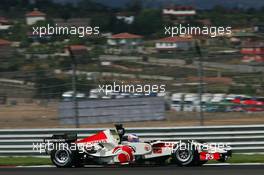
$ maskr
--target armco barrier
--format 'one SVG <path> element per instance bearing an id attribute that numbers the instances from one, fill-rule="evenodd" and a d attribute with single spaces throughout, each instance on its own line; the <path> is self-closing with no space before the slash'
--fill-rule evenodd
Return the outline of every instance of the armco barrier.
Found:
<path id="1" fill-rule="evenodd" d="M 183 140 L 190 139 L 201 140 L 216 143 L 216 142 L 227 143 L 232 147 L 233 152 L 241 153 L 264 152 L 264 125 L 234 125 L 230 126 L 208 126 L 202 127 L 198 126 L 190 127 L 169 127 L 127 128 L 127 133 L 134 133 L 138 135 L 142 140 Z M 104 128 L 86 129 L 61 128 L 51 129 L 45 128 L 47 129 L 4 129 L 0 130 L 0 156 L 17 155 L 44 155 L 36 151 L 33 151 L 33 143 L 41 143 L 44 137 L 48 137 L 55 133 L 76 132 L 80 138 L 90 135 L 100 130 L 104 130 Z"/>

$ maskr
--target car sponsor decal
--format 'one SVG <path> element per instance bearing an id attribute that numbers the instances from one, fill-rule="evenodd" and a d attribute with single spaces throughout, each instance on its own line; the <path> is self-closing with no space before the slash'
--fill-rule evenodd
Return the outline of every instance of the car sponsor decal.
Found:
<path id="1" fill-rule="evenodd" d="M 200 160 L 219 160 L 220 158 L 220 153 L 215 153 L 201 152 L 200 155 Z"/>

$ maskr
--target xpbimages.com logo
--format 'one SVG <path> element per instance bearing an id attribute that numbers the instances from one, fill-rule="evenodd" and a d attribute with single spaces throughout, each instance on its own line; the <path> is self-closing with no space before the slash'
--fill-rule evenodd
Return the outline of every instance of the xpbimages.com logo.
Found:
<path id="1" fill-rule="evenodd" d="M 213 38 L 217 36 L 230 35 L 232 34 L 232 27 L 230 26 L 225 27 L 221 26 L 209 26 L 211 27 L 203 26 L 190 26 L 190 24 L 184 25 L 180 24 L 176 26 L 165 26 L 164 29 L 164 34 L 172 37 L 180 35 L 207 35 Z"/>
<path id="2" fill-rule="evenodd" d="M 53 142 L 56 140 L 48 140 L 47 142 L 43 143 L 33 143 L 32 146 L 32 150 L 40 153 L 44 153 L 45 152 L 49 154 L 50 153 L 54 150 L 66 150 L 77 151 L 80 153 L 85 153 L 94 152 L 102 150 L 102 145 L 105 143 L 101 142 L 97 142 L 89 143 L 90 142 L 84 143 L 71 143 L 71 144 L 64 142 Z M 210 152 L 215 152 L 232 150 L 230 143 L 220 143 L 222 142 L 216 143 L 203 143 L 203 144 L 192 141 L 187 142 L 185 141 L 180 140 L 177 142 L 166 142 L 165 141 L 163 150 L 169 152 L 170 150 L 173 154 L 176 151 L 180 150 L 184 151 L 185 150 L 199 151 L 199 152 L 203 151 Z"/>
<path id="3" fill-rule="evenodd" d="M 57 24 L 53 25 L 47 24 L 47 26 L 36 27 L 32 27 L 33 31 L 32 34 L 36 36 L 42 37 L 46 35 L 76 35 L 79 37 L 83 37 L 87 35 L 99 35 L 100 33 L 99 26 L 91 27 L 93 26 L 81 26 L 77 27 L 73 26 L 67 27 L 69 26 L 58 26 Z"/>
<path id="4" fill-rule="evenodd" d="M 124 84 L 123 82 L 120 84 L 115 83 L 117 82 L 113 82 L 113 84 L 110 84 L 98 85 L 99 89 L 99 92 L 103 93 L 107 95 L 110 93 L 117 93 L 121 92 L 126 93 L 139 93 L 147 95 L 149 95 L 152 93 L 165 93 L 166 89 L 165 90 L 166 85 L 163 84 L 159 85 L 141 84 Z"/>

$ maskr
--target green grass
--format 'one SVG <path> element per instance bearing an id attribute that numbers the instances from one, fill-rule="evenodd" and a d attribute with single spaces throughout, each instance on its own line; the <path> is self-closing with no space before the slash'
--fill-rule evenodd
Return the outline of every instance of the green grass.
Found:
<path id="1" fill-rule="evenodd" d="M 50 158 L 42 157 L 44 158 L 40 157 L 0 157 L 0 166 L 7 166 L 11 165 L 10 166 L 14 165 L 21 166 L 40 165 L 48 165 L 52 164 Z"/>
<path id="2" fill-rule="evenodd" d="M 52 164 L 50 158 L 38 157 L 0 157 L 0 166 L 10 166 L 14 165 L 21 166 L 42 165 L 50 165 Z M 264 163 L 264 155 L 259 154 L 253 155 L 249 155 L 235 154 L 226 162 L 229 163 Z M 207 163 L 218 163 L 215 161 L 210 161 Z"/>
<path id="3" fill-rule="evenodd" d="M 229 163 L 264 163 L 264 155 L 262 154 L 247 155 L 243 154 L 233 154 L 233 156 L 226 162 Z"/>

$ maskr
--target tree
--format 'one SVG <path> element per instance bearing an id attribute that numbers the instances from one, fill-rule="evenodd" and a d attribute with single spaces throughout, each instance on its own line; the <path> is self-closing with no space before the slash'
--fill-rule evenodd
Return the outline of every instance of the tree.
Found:
<path id="1" fill-rule="evenodd" d="M 10 34 L 8 39 L 12 40 L 13 41 L 19 41 L 24 42 L 28 41 L 26 34 L 27 32 L 27 26 L 22 23 L 16 23 L 11 27 L 10 32 Z"/>
<path id="2" fill-rule="evenodd" d="M 72 14 L 68 11 L 70 11 L 70 8 L 66 8 L 64 5 L 64 8 L 61 12 L 60 18 L 61 16 L 62 20 L 63 18 L 65 22 L 66 21 L 72 17 Z"/>
<path id="3" fill-rule="evenodd" d="M 249 84 L 246 84 L 246 85 L 243 90 L 244 92 L 244 94 L 250 95 L 254 95 L 256 93 L 256 89 L 251 86 L 253 85 Z"/>
<path id="4" fill-rule="evenodd" d="M 60 97 L 62 93 L 70 89 L 71 88 L 70 83 L 66 83 L 71 81 L 69 78 L 68 80 L 66 79 L 57 78 L 46 70 L 38 67 L 37 69 L 36 67 L 36 73 L 35 86 L 37 90 L 36 91 L 36 97 L 42 98 L 45 99 L 57 97 Z"/>
<path id="5" fill-rule="evenodd" d="M 135 18 L 135 21 L 132 27 L 133 27 L 133 33 L 136 33 L 148 36 L 153 34 L 159 31 L 160 30 L 162 30 L 162 24 L 163 24 L 161 15 L 160 10 L 154 9 L 146 9 L 142 11 L 141 11 L 139 15 Z"/>
<path id="6" fill-rule="evenodd" d="M 139 14 L 141 11 L 143 7 L 141 0 L 130 0 L 126 5 L 127 9 L 125 10 L 129 11 L 134 12 L 137 14 Z"/>

